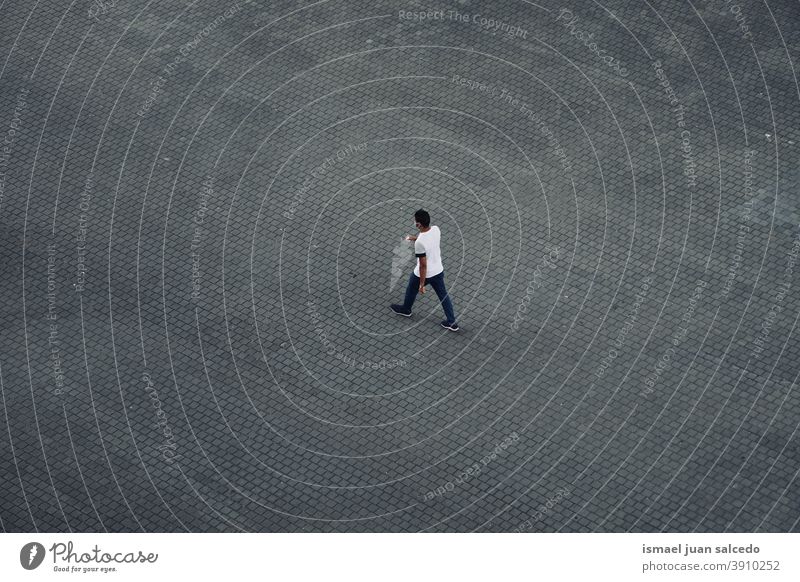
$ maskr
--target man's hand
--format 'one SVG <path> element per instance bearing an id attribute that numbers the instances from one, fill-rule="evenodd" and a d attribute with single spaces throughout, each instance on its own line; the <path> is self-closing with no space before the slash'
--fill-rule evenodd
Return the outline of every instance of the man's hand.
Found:
<path id="1" fill-rule="evenodd" d="M 419 293 L 424 294 L 425 292 L 425 287 L 424 285 L 420 285 L 419 289 Z"/>
<path id="2" fill-rule="evenodd" d="M 412 235 L 409 235 L 404 238 L 406 239 L 404 240 L 413 242 L 417 240 L 417 237 Z"/>

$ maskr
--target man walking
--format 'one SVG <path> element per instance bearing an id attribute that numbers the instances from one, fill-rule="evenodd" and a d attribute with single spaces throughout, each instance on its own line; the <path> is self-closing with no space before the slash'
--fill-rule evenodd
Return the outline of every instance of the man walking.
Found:
<path id="1" fill-rule="evenodd" d="M 434 289 L 442 305 L 446 318 L 440 325 L 444 328 L 454 332 L 460 329 L 456 322 L 452 302 L 446 289 L 444 279 L 444 271 L 441 258 L 440 245 L 440 229 L 436 226 L 430 226 L 430 216 L 427 211 L 420 209 L 414 213 L 415 227 L 420 231 L 418 236 L 407 236 L 406 240 L 413 241 L 417 260 L 417 264 L 409 279 L 403 305 L 394 304 L 390 306 L 393 312 L 399 315 L 407 317 L 411 317 L 411 309 L 418 293 L 425 293 L 425 286 L 428 282 Z"/>

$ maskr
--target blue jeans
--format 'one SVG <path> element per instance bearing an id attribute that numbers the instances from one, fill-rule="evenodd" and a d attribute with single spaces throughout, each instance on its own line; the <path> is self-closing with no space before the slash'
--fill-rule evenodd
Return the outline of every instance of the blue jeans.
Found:
<path id="1" fill-rule="evenodd" d="M 445 286 L 444 277 L 444 272 L 426 279 L 426 285 L 429 284 L 433 287 L 441 303 L 447 319 L 447 323 L 455 323 L 455 318 L 453 305 Z M 407 286 L 403 308 L 405 312 L 410 312 L 419 290 L 420 279 L 412 272 Z"/>

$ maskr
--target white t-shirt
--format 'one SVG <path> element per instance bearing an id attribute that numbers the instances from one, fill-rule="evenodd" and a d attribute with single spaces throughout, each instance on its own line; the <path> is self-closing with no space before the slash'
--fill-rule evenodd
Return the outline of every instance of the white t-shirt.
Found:
<path id="1" fill-rule="evenodd" d="M 418 260 L 413 273 L 419 278 L 419 256 L 426 256 L 427 260 L 426 279 L 435 276 L 443 272 L 443 268 L 440 249 L 440 238 L 441 234 L 438 226 L 433 225 L 428 231 L 419 233 L 415 242 L 415 254 Z"/>

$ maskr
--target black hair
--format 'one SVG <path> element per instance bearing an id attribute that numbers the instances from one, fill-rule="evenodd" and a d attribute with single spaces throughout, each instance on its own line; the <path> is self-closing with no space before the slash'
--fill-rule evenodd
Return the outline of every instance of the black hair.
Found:
<path id="1" fill-rule="evenodd" d="M 425 228 L 429 227 L 430 223 L 430 216 L 428 212 L 423 209 L 420 209 L 415 212 L 414 216 L 415 220 L 421 224 Z"/>

